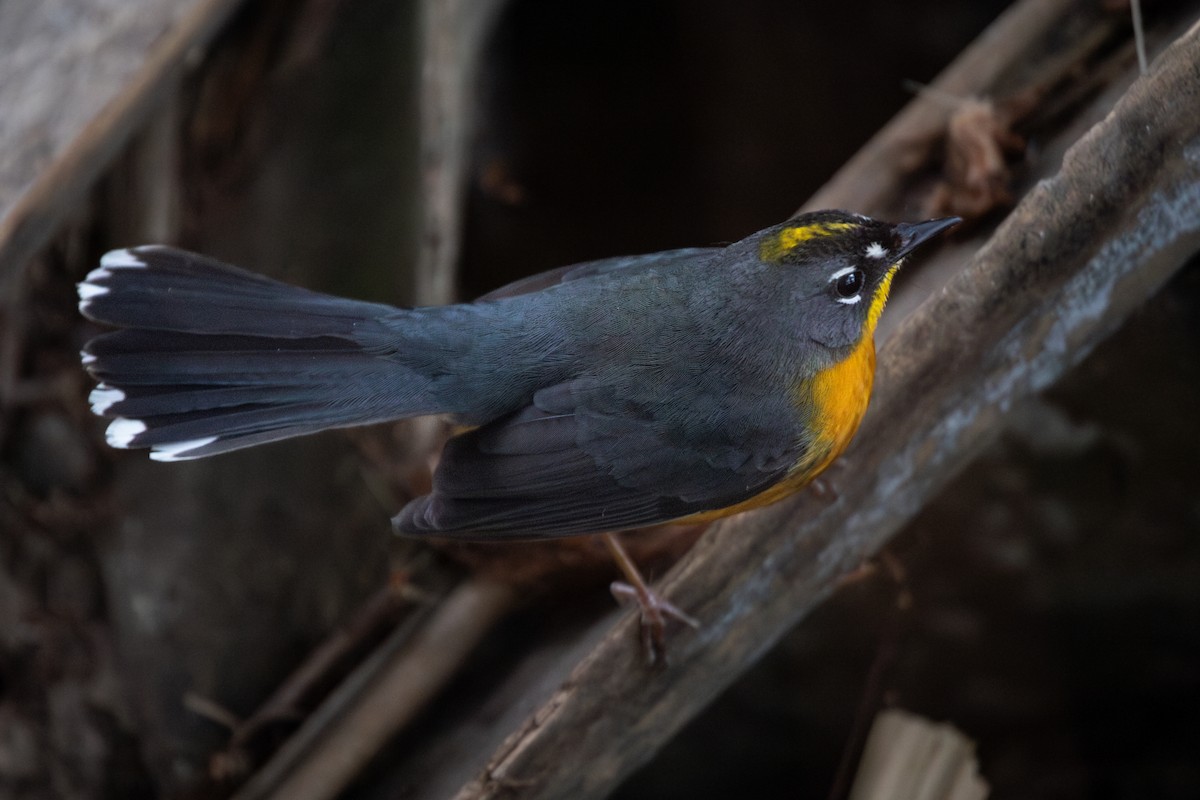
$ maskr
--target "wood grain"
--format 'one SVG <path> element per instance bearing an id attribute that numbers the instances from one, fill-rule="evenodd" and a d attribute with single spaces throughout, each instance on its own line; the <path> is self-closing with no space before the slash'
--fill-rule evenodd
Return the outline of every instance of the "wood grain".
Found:
<path id="1" fill-rule="evenodd" d="M 454 300 L 478 94 L 476 88 L 484 45 L 504 4 L 503 0 L 420 0 L 419 11 L 421 43 L 420 120 L 420 155 L 422 195 L 422 228 L 416 276 L 415 299 L 418 304 L 444 304 Z"/>
<path id="2" fill-rule="evenodd" d="M 35 3 L 0 3 L 0 108 L 5 109 L 0 126 L 0 296 L 12 296 L 11 284 L 28 258 L 44 245 L 133 135 L 144 125 L 192 57 L 196 58 L 242 0 L 41 0 Z"/>

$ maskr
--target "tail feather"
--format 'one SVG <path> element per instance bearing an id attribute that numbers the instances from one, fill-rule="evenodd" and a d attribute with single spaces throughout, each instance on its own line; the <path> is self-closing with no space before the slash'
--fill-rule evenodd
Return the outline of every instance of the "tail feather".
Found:
<path id="1" fill-rule="evenodd" d="M 108 253 L 79 286 L 80 312 L 95 321 L 123 327 L 163 331 L 198 332 L 211 335 L 225 333 L 274 338 L 302 338 L 352 333 L 355 324 L 396 312 L 391 306 L 334 297 L 296 287 L 196 254 L 164 246 L 148 246 Z"/>
<path id="2" fill-rule="evenodd" d="M 167 445 L 207 440 L 237 443 L 237 447 L 250 446 L 245 437 L 256 436 L 254 444 L 286 437 L 281 435 L 263 436 L 302 427 L 306 432 L 330 427 L 327 408 L 323 404 L 310 402 L 240 407 L 217 416 L 186 413 L 163 415 L 132 420 L 147 426 L 145 430 L 134 434 L 126 446 L 160 448 Z M 118 433 L 126 428 L 118 425 Z M 286 436 L 298 435 L 288 432 Z"/>
<path id="3" fill-rule="evenodd" d="M 106 416 L 119 416 L 140 419 L 178 414 L 181 408 L 194 412 L 205 412 L 212 418 L 245 407 L 251 407 L 261 404 L 269 391 L 272 406 L 278 407 L 315 400 L 333 401 L 338 395 L 337 387 L 327 387 L 323 393 L 321 387 L 313 385 L 283 386 L 260 383 L 253 386 L 199 387 L 180 385 L 165 387 L 160 385 L 115 387 L 101 382 L 88 397 L 94 412 Z M 222 423 L 214 422 L 214 431 Z"/>
<path id="4" fill-rule="evenodd" d="M 95 338 L 84 347 L 83 364 L 100 382 L 90 397 L 94 413 L 114 418 L 106 434 L 110 445 L 126 448 L 152 447 L 152 458 L 171 461 L 195 458 L 332 428 L 440 411 L 429 377 L 418 372 L 419 357 L 405 359 L 400 339 L 406 312 L 384 305 L 337 298 L 294 287 L 185 251 L 157 246 L 110 252 L 79 286 L 80 310 L 87 318 L 124 328 Z M 433 322 L 426 314 L 413 324 Z"/>
<path id="5" fill-rule="evenodd" d="M 364 361 L 362 348 L 349 341 L 332 340 L 328 341 L 235 337 L 224 334 L 210 336 L 201 334 L 137 330 L 124 330 L 99 336 L 89 342 L 84 351 L 86 365 L 91 373 L 102 381 L 118 380 L 127 384 L 152 384 L 160 382 L 164 369 L 169 369 L 173 381 L 213 386 L 238 385 L 261 380 L 290 385 L 306 385 L 325 376 L 331 381 L 339 380 L 347 370 L 354 371 L 362 368 Z"/>

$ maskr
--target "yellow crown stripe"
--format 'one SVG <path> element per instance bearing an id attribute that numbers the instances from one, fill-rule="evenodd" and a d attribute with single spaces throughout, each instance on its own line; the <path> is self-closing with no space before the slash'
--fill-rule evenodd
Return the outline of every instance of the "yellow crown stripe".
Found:
<path id="1" fill-rule="evenodd" d="M 760 250 L 760 257 L 765 260 L 772 261 L 777 260 L 806 241 L 819 237 L 827 236 L 856 228 L 857 224 L 846 222 L 823 222 L 787 227 L 781 230 L 778 234 L 763 241 Z"/>

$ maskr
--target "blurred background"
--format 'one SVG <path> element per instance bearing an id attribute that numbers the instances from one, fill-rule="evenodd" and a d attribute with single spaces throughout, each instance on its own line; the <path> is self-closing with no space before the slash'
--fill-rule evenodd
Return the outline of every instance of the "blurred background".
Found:
<path id="1" fill-rule="evenodd" d="M 804 3 L 793 0 L 481 1 L 470 57 L 448 49 L 462 93 L 440 150 L 419 110 L 431 63 L 420 61 L 419 37 L 429 33 L 428 6 L 392 0 L 266 0 L 244 3 L 48 248 L 39 253 L 4 309 L 0 393 L 0 799 L 226 797 L 232 784 L 214 779 L 211 754 L 226 745 L 230 730 L 182 699 L 199 696 L 245 719 L 298 663 L 394 575 L 424 557 L 392 539 L 387 517 L 420 486 L 433 431 L 412 425 L 295 441 L 207 461 L 166 466 L 103 446 L 102 424 L 88 415 L 77 349 L 96 329 L 76 316 L 73 286 L 105 248 L 165 239 L 312 288 L 400 304 L 470 298 L 523 275 L 589 258 L 732 241 L 789 216 L 912 97 L 905 81 L 928 82 L 1004 9 L 1006 2 Z M 616 793 L 620 799 L 703 797 L 837 797 L 875 710 L 895 706 L 955 725 L 974 741 L 993 798 L 1200 798 L 1200 426 L 1200 269 L 1194 261 L 1132 321 L 1047 395 L 1016 410 L 1003 437 L 890 544 L 874 570 L 821 607 Z M 603 575 L 506 618 L 445 693 L 448 710 L 419 719 L 345 796 L 362 798 L 409 796 L 390 764 L 469 710 L 521 648 L 608 603 Z M 295 723 L 283 720 L 259 747 L 273 746 Z M 448 574 L 461 568 L 431 555 Z"/>

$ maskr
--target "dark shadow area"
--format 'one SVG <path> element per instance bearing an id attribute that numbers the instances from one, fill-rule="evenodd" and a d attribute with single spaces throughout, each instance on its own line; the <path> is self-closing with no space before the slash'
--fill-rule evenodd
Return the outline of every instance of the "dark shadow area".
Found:
<path id="1" fill-rule="evenodd" d="M 928 81 L 994 18 L 1006 3 L 817 4 L 767 0 L 739 3 L 682 0 L 557 3 L 547 0 L 514 2 L 502 19 L 484 63 L 484 97 L 464 245 L 461 286 L 464 297 L 473 297 L 522 275 L 590 258 L 732 241 L 788 217 L 909 99 L 903 80 Z"/>

